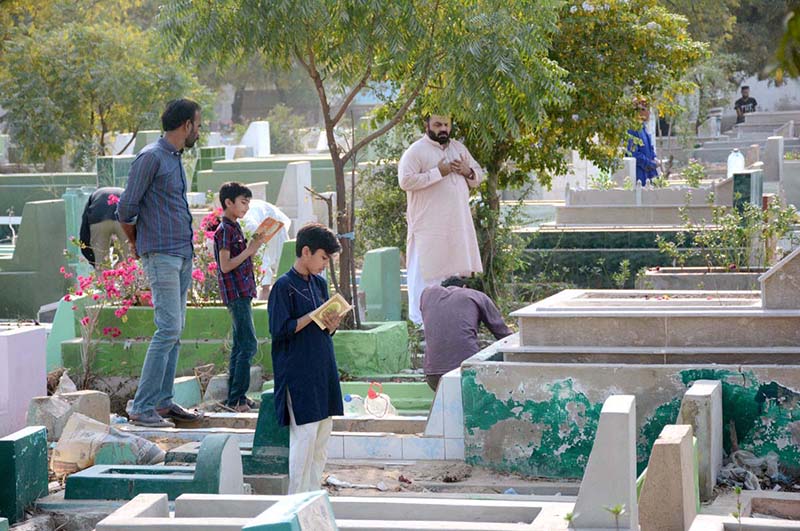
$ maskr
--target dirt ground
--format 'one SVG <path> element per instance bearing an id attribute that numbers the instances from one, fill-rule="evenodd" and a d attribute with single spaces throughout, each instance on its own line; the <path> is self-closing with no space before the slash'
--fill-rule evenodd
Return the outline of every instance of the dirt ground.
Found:
<path id="1" fill-rule="evenodd" d="M 418 461 L 411 464 L 388 463 L 380 465 L 357 462 L 349 463 L 338 461 L 327 464 L 323 478 L 327 491 L 334 496 L 369 496 L 392 495 L 405 492 L 410 493 L 439 492 L 485 494 L 502 494 L 507 492 L 509 488 L 515 491 L 508 493 L 529 494 L 539 490 L 543 493 L 550 494 L 560 490 L 566 495 L 574 494 L 579 484 L 577 481 L 564 481 L 554 482 L 546 479 L 524 478 L 518 475 L 501 473 L 460 463 L 444 463 L 436 461 Z M 358 488 L 336 485 L 340 482 L 359 484 Z"/>

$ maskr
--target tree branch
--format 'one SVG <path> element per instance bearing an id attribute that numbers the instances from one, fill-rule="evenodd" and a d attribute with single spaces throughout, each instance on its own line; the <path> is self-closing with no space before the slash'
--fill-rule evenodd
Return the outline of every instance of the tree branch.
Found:
<path id="1" fill-rule="evenodd" d="M 372 64 L 373 60 L 371 46 L 367 52 L 369 58 L 366 70 L 359 82 L 349 93 L 344 100 L 336 114 L 332 119 L 334 127 L 342 118 L 352 102 L 357 95 L 366 85 L 371 73 Z"/>
<path id="2" fill-rule="evenodd" d="M 342 157 L 342 164 L 344 165 L 362 148 L 394 127 L 404 116 L 419 94 L 427 83 L 428 75 L 425 76 L 409 96 L 403 104 L 395 113 L 389 121 L 380 128 L 366 136 L 357 143 L 346 153 Z"/>

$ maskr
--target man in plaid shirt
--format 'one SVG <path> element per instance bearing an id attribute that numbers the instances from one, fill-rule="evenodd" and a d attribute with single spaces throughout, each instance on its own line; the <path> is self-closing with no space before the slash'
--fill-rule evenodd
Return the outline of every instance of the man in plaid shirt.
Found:
<path id="1" fill-rule="evenodd" d="M 255 404 L 245 396 L 250 382 L 250 363 L 258 348 L 256 335 L 253 323 L 251 301 L 257 295 L 253 268 L 252 257 L 263 243 L 262 235 L 256 233 L 248 244 L 238 221 L 247 213 L 252 193 L 250 189 L 236 181 L 222 184 L 219 194 L 219 198 L 224 210 L 222 221 L 217 228 L 214 235 L 214 249 L 217 266 L 217 274 L 222 300 L 228 307 L 232 320 L 233 347 L 230 354 L 228 383 L 229 387 L 226 405 L 238 412 L 248 412 Z"/>

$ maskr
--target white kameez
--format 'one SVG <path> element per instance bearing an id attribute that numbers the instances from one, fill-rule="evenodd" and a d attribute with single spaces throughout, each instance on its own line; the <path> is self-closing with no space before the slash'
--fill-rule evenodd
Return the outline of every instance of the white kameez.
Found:
<path id="1" fill-rule="evenodd" d="M 445 147 L 426 136 L 417 141 L 403 154 L 398 167 L 398 178 L 400 187 L 407 192 L 407 260 L 409 299 L 409 318 L 417 324 L 422 323 L 419 308 L 419 297 L 426 286 L 436 284 L 453 275 L 468 276 L 474 272 L 483 272 L 476 234 L 469 205 L 469 191 L 481 183 L 483 172 L 464 145 L 452 139 Z M 439 161 L 453 162 L 464 157 L 475 174 L 470 180 L 454 171 L 443 177 L 438 169 Z"/>

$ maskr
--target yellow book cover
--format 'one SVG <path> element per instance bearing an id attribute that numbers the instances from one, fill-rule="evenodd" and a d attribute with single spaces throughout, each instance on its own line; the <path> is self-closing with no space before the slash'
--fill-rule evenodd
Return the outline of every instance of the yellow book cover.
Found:
<path id="1" fill-rule="evenodd" d="M 321 329 L 325 329 L 325 326 L 322 320 L 322 316 L 330 312 L 336 312 L 340 317 L 344 315 L 352 309 L 352 306 L 338 293 L 336 293 L 321 306 L 311 313 L 310 317 Z"/>

